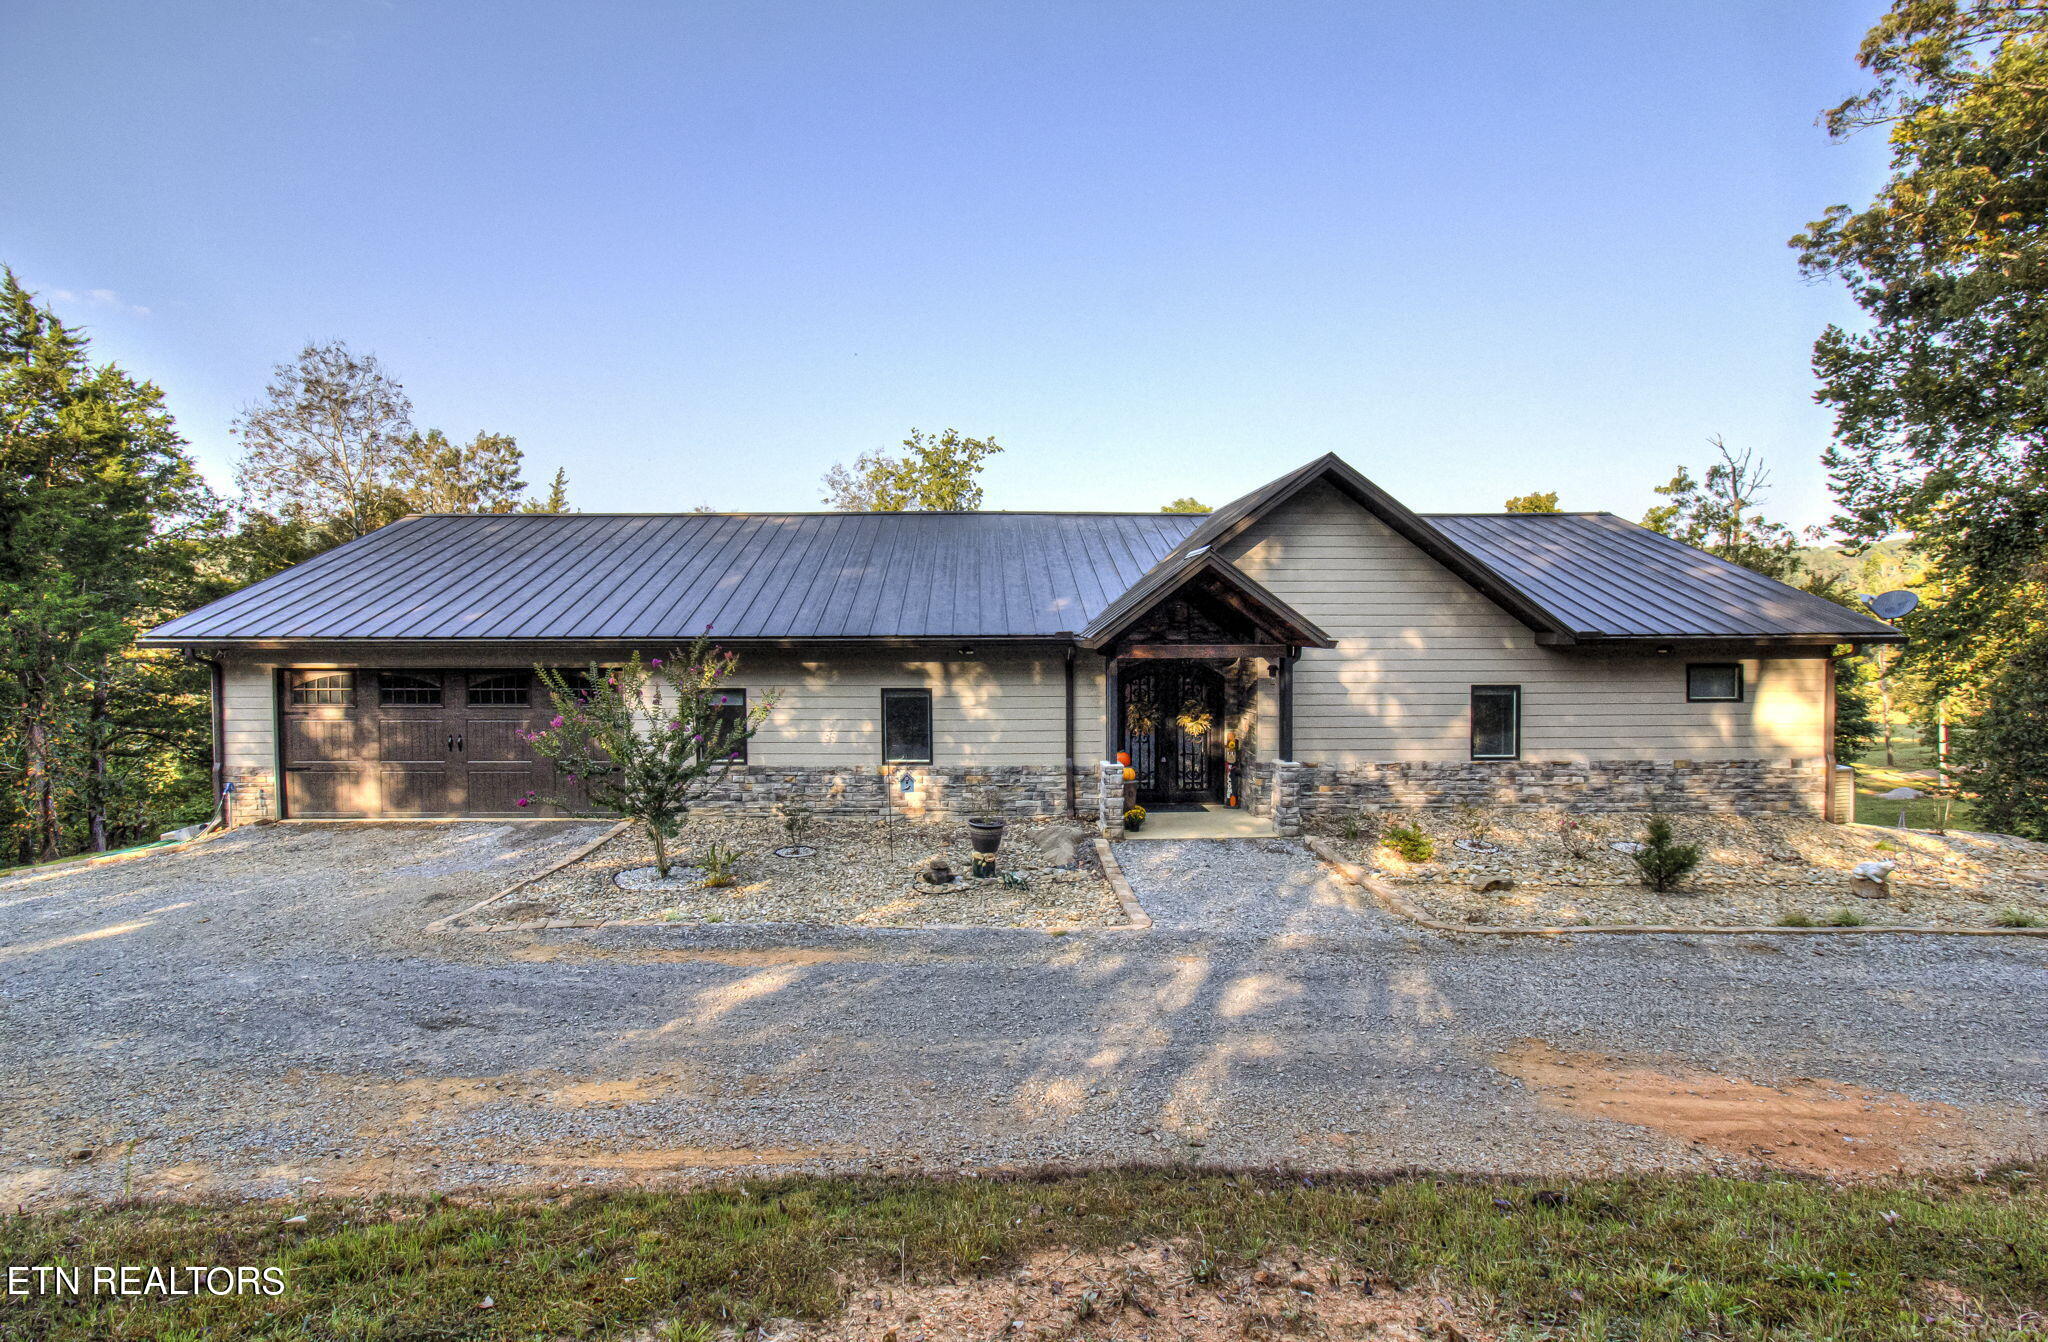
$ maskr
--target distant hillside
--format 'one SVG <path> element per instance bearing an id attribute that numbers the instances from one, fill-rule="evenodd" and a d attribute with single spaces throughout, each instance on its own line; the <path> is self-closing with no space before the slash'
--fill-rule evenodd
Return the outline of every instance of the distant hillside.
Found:
<path id="1" fill-rule="evenodd" d="M 1912 585 L 1924 569 L 1924 561 L 1912 552 L 1910 538 L 1899 538 L 1876 543 L 1853 555 L 1841 546 L 1804 548 L 1797 552 L 1807 571 L 1823 576 L 1840 577 L 1858 592 L 1874 593 Z"/>

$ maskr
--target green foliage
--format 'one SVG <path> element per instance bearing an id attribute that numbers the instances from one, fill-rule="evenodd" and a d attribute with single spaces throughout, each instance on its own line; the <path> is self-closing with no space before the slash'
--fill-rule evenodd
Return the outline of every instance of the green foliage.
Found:
<path id="1" fill-rule="evenodd" d="M 1214 510 L 1190 496 L 1183 496 L 1160 508 L 1160 512 L 1172 514 L 1206 514 Z"/>
<path id="2" fill-rule="evenodd" d="M 1478 1315 L 1481 1333 L 1512 1339 L 1921 1342 L 1931 1338 L 2021 1339 L 2048 1305 L 2048 1197 L 2032 1167 L 1952 1181 L 1834 1182 L 1808 1178 L 1650 1177 L 1545 1181 L 1146 1169 L 952 1178 L 886 1177 L 752 1179 L 686 1189 L 463 1198 L 299 1199 L 190 1204 L 158 1199 L 14 1214 L 0 1220 L 0 1252 L 10 1264 L 258 1264 L 283 1270 L 286 1295 L 148 1296 L 29 1294 L 5 1303 L 12 1336 L 66 1342 L 372 1338 L 483 1342 L 499 1339 L 753 1336 L 785 1328 L 774 1320 L 825 1321 L 875 1282 L 973 1280 L 1006 1292 L 1019 1264 L 1143 1245 L 1185 1244 L 1185 1270 L 1098 1296 L 1099 1323 L 1045 1333 L 1126 1338 L 1173 1333 L 1139 1308 L 1227 1306 L 1243 1274 L 1292 1250 L 1336 1260 L 1346 1276 L 1303 1296 L 1303 1336 L 1359 1334 L 1314 1314 L 1321 1298 L 1448 1299 Z M 1179 1302 L 1183 1281 L 1211 1294 Z M 1256 1336 L 1292 1336 L 1277 1323 Z"/>
<path id="3" fill-rule="evenodd" d="M 739 851 L 733 846 L 715 840 L 707 843 L 699 858 L 699 864 L 704 871 L 703 886 L 707 888 L 725 888 L 736 884 L 735 872 L 740 856 Z"/>
<path id="4" fill-rule="evenodd" d="M 1801 911 L 1794 911 L 1784 915 L 1777 920 L 1776 926 L 1804 928 L 1813 927 L 1819 925 L 1811 915 Z"/>
<path id="5" fill-rule="evenodd" d="M 567 493 L 568 478 L 565 468 L 558 468 L 551 480 L 546 494 L 538 499 L 529 499 L 522 504 L 519 510 L 524 513 L 563 514 L 574 511 L 569 505 Z"/>
<path id="6" fill-rule="evenodd" d="M 1702 854 L 1698 846 L 1676 842 L 1670 818 L 1657 813 L 1649 818 L 1640 850 L 1630 854 L 1644 884 L 1654 891 L 1662 893 L 1672 891 L 1700 862 Z"/>
<path id="7" fill-rule="evenodd" d="M 374 355 L 357 355 L 342 341 L 305 345 L 295 360 L 276 365 L 262 401 L 243 410 L 232 426 L 245 448 L 236 473 L 244 507 L 266 517 L 321 530 L 327 545 L 360 538 L 409 511 L 398 477 L 405 454 L 414 442 L 410 402 L 397 381 L 385 372 Z"/>
<path id="8" fill-rule="evenodd" d="M 1836 704 L 1834 753 L 1837 760 L 1848 763 L 1860 757 L 1879 741 L 1883 729 L 1879 718 L 1877 691 L 1878 669 L 1872 658 L 1839 654 L 1832 663 Z"/>
<path id="9" fill-rule="evenodd" d="M 712 649 L 707 635 L 700 635 L 690 647 L 664 658 L 642 659 L 637 653 L 623 666 L 591 665 L 584 680 L 572 680 L 555 667 L 536 666 L 536 675 L 549 694 L 556 714 L 542 730 L 522 734 L 538 755 L 550 759 L 579 794 L 553 799 L 566 810 L 619 816 L 641 826 L 654 849 L 658 873 L 665 878 L 672 867 L 668 842 L 678 834 L 690 808 L 730 768 L 732 753 L 756 732 L 779 698 L 775 693 L 751 694 L 744 720 L 734 721 L 720 709 L 715 697 L 736 667 L 736 654 Z"/>
<path id="10" fill-rule="evenodd" d="M 185 450 L 159 390 L 111 365 L 92 365 L 85 340 L 47 311 L 6 271 L 0 281 L 0 828 L 7 850 L 0 860 L 31 861 L 151 839 L 162 827 L 204 817 L 210 809 L 205 670 L 132 647 L 138 629 L 219 593 L 194 574 L 198 558 L 220 530 L 220 510 Z"/>
<path id="11" fill-rule="evenodd" d="M 1955 775 L 1962 788 L 1975 795 L 1973 822 L 1995 831 L 2048 841 L 2048 634 L 2024 645 L 1994 673 L 1986 687 L 1978 711 L 1958 724 L 1951 737 Z"/>
<path id="12" fill-rule="evenodd" d="M 1871 921 L 1868 917 L 1853 909 L 1844 907 L 1831 910 L 1825 920 L 1823 925 L 1835 927 L 1860 927 L 1869 925 Z"/>
<path id="13" fill-rule="evenodd" d="M 1997 927 L 2019 929 L 2048 927 L 2048 920 L 2027 911 L 2011 907 L 2007 907 L 2000 910 L 1993 918 L 1992 925 Z"/>
<path id="14" fill-rule="evenodd" d="M 526 486 L 521 476 L 524 456 L 511 435 L 479 432 L 468 445 L 453 445 L 439 428 L 409 436 L 395 469 L 396 484 L 409 510 L 425 513 L 507 513 L 518 509 Z"/>
<path id="15" fill-rule="evenodd" d="M 1388 826 L 1381 839 L 1382 844 L 1403 859 L 1412 863 L 1422 863 L 1430 861 L 1435 856 L 1435 842 L 1417 823 Z"/>
<path id="16" fill-rule="evenodd" d="M 1846 534 L 1857 540 L 1910 531 L 1939 597 L 1901 623 L 1915 637 L 1906 658 L 1938 691 L 1981 700 L 1999 669 L 2048 631 L 2048 443 L 2041 431 L 2041 407 L 2048 399 L 2048 107 L 2048 6 L 2011 0 L 1899 0 L 1868 34 L 1858 55 L 1874 85 L 1830 111 L 1826 123 L 1837 138 L 1880 125 L 1889 135 L 1892 174 L 1866 206 L 1835 205 L 1793 241 L 1807 273 L 1841 280 L 1866 318 L 1854 330 L 1830 326 L 1814 347 L 1822 401 L 1835 411 L 1834 443 L 1826 457 Z"/>
<path id="17" fill-rule="evenodd" d="M 1509 513 L 1554 513 L 1559 511 L 1559 495 L 1555 490 L 1546 492 L 1534 492 L 1509 498 L 1504 502 L 1504 510 Z"/>
<path id="18" fill-rule="evenodd" d="M 980 509 L 984 494 L 978 480 L 986 458 L 1003 451 L 992 436 L 985 439 L 962 438 L 952 427 L 935 437 L 913 429 L 902 445 L 908 452 L 896 457 L 877 450 L 860 455 L 851 468 L 836 464 L 824 478 L 826 504 L 833 509 L 852 512 L 971 511 Z"/>
<path id="19" fill-rule="evenodd" d="M 1789 527 L 1762 517 L 1758 503 L 1771 484 L 1769 471 L 1750 449 L 1735 453 L 1717 436 L 1709 440 L 1719 456 L 1697 481 L 1683 465 L 1666 484 L 1655 489 L 1671 501 L 1648 510 L 1641 525 L 1775 579 L 1788 582 L 1801 568 L 1796 536 Z"/>

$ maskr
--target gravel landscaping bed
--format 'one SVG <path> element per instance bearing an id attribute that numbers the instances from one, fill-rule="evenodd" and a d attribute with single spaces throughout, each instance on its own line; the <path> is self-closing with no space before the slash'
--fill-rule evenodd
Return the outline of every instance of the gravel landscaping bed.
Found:
<path id="1" fill-rule="evenodd" d="M 1333 841 L 1340 855 L 1395 885 L 1419 911 L 1440 921 L 1492 925 L 1655 924 L 1677 923 L 1749 926 L 1844 923 L 1971 927 L 2048 925 L 2048 846 L 2002 835 L 1914 831 L 1795 818 L 1672 815 L 1677 840 L 1701 846 L 1703 860 L 1676 890 L 1661 895 L 1643 887 L 1629 856 L 1611 845 L 1641 840 L 1645 817 L 1638 815 L 1569 815 L 1577 831 L 1567 836 L 1561 811 L 1463 812 L 1387 818 L 1384 824 L 1416 823 L 1436 844 L 1429 861 L 1407 862 L 1369 833 L 1338 834 Z M 1856 893 L 1853 869 L 1870 861 L 1895 863 L 1885 898 L 1864 898 Z M 1459 846 L 1459 841 L 1498 849 L 1483 853 Z"/>
<path id="2" fill-rule="evenodd" d="M 675 865 L 667 881 L 652 880 L 653 851 L 643 833 L 631 829 L 503 902 L 477 911 L 467 921 L 486 924 L 535 919 L 614 922 L 779 923 L 888 927 L 948 926 L 1050 928 L 1123 925 L 1128 917 L 1085 840 L 1078 845 L 1076 868 L 1056 868 L 1031 841 L 1038 828 L 1012 825 L 997 856 L 1002 878 L 968 879 L 971 853 L 965 826 L 896 824 L 865 820 L 820 820 L 803 839 L 810 855 L 782 858 L 773 851 L 790 843 L 779 824 L 768 818 L 695 816 L 673 848 Z M 715 841 L 739 852 L 733 885 L 715 889 L 703 886 L 700 855 Z M 959 878 L 949 885 L 930 885 L 918 875 L 933 857 L 944 857 Z"/>

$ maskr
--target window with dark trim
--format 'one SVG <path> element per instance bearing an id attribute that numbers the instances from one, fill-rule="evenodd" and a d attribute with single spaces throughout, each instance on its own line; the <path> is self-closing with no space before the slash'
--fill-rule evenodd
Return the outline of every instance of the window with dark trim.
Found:
<path id="1" fill-rule="evenodd" d="M 881 691 L 883 755 L 884 763 L 931 763 L 933 758 L 932 703 L 930 691 L 921 689 L 885 689 Z"/>
<path id="2" fill-rule="evenodd" d="M 1518 758 L 1520 753 L 1520 687 L 1516 685 L 1476 685 L 1471 688 L 1471 758 L 1475 760 L 1509 760 Z"/>
<path id="3" fill-rule="evenodd" d="M 712 691 L 710 697 L 711 720 L 717 733 L 729 733 L 743 731 L 746 723 L 746 693 L 744 689 Z M 747 742 L 743 737 L 731 748 L 726 757 L 730 762 L 747 763 Z"/>
<path id="4" fill-rule="evenodd" d="M 339 672 L 293 672 L 290 687 L 290 701 L 293 706 L 346 706 L 352 703 L 354 686 L 354 673 L 343 671 Z"/>
<path id="5" fill-rule="evenodd" d="M 1741 702 L 1744 697 L 1744 672 L 1741 663 L 1694 663 L 1687 666 L 1687 702 Z"/>
<path id="6" fill-rule="evenodd" d="M 467 685 L 467 705 L 472 706 L 527 706 L 531 701 L 532 674 L 523 670 L 470 676 Z"/>
<path id="7" fill-rule="evenodd" d="M 442 702 L 442 684 L 439 675 L 385 671 L 377 674 L 379 706 L 439 706 Z"/>

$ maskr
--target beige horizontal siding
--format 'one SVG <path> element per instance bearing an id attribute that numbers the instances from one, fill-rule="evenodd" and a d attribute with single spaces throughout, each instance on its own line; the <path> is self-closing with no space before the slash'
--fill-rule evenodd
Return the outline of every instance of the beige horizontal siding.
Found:
<path id="1" fill-rule="evenodd" d="M 1539 647 L 1532 632 L 1336 490 L 1318 484 L 1229 545 L 1226 555 L 1329 633 L 1339 646 L 1304 651 L 1295 672 L 1295 757 L 1305 762 L 1340 764 L 1407 760 L 1451 761 L 1469 758 L 1470 687 L 1481 683 L 1522 686 L 1523 758 L 1544 760 L 1810 758 L 1823 754 L 1826 661 L 1818 658 L 1749 658 L 1607 653 Z M 1685 691 L 1687 660 L 1743 661 L 1747 698 L 1740 704 L 1687 703 Z M 1262 739 L 1277 742 L 1277 698 L 1267 682 L 1260 698 Z"/>
<path id="2" fill-rule="evenodd" d="M 1059 654 L 992 651 L 972 658 L 937 661 L 894 655 L 852 652 L 821 659 L 783 651 L 743 652 L 731 684 L 756 696 L 779 690 L 779 703 L 750 746 L 750 761 L 761 765 L 868 766 L 881 764 L 880 695 L 883 688 L 927 689 L 933 693 L 934 764 L 1057 765 L 1064 759 L 1064 664 Z M 225 665 L 224 721 L 227 759 L 230 769 L 271 771 L 275 758 L 273 674 L 280 664 L 298 668 L 451 667 L 465 662 L 444 650 L 376 652 L 373 660 L 295 659 L 288 662 L 235 660 Z M 1101 671 L 1095 669 L 1093 690 L 1077 689 L 1077 749 L 1085 762 L 1101 749 Z M 510 652 L 477 659 L 476 665 L 518 667 L 563 660 L 561 655 L 532 649 L 524 660 Z"/>

